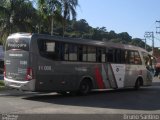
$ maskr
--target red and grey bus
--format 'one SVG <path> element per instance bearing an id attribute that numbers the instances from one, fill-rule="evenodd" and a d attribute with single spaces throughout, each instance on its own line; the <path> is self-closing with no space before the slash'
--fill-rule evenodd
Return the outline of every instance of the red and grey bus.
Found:
<path id="1" fill-rule="evenodd" d="M 87 94 L 94 89 L 115 89 L 132 87 L 137 89 L 141 86 L 148 86 L 152 84 L 152 74 L 147 67 L 152 65 L 150 61 L 148 65 L 148 60 L 152 60 L 152 56 L 148 52 L 141 48 L 134 46 L 130 45 L 126 45 L 100 41 L 83 39 L 66 38 L 54 36 L 39 34 L 16 33 L 11 35 L 7 38 L 5 47 L 4 68 L 4 79 L 5 85 L 9 87 L 26 91 L 32 91 L 41 92 L 50 91 L 62 93 L 71 92 L 75 92 L 83 94 Z"/>

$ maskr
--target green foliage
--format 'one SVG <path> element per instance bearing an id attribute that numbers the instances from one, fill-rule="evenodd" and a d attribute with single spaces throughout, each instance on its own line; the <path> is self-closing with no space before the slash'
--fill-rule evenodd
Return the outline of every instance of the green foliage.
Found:
<path id="1" fill-rule="evenodd" d="M 100 27 L 94 28 L 90 26 L 89 25 L 85 19 L 82 19 L 77 21 L 75 20 L 73 21 L 69 21 L 68 24 L 67 29 L 66 27 L 67 33 L 65 33 L 65 36 L 68 37 L 75 37 L 79 38 L 90 39 L 104 41 L 108 42 L 108 41 L 116 43 L 128 44 L 138 46 L 142 48 L 145 48 L 145 43 L 139 38 L 135 38 L 131 39 L 133 38 L 126 32 L 118 33 L 118 34 L 114 31 L 112 30 L 108 32 L 106 28 L 107 27 Z M 147 50 L 150 51 L 151 51 L 151 47 L 147 45 Z M 55 30 L 55 32 L 57 32 L 59 31 L 56 31 L 56 29 Z M 55 29 L 56 27 L 55 25 Z"/>
<path id="2" fill-rule="evenodd" d="M 1 79 L 0 82 L 0 86 L 4 86 L 4 83 Z"/>
<path id="3" fill-rule="evenodd" d="M 41 30 L 40 26 L 44 26 L 44 24 L 48 24 L 48 28 L 47 33 L 48 31 L 48 34 L 51 29 L 51 24 L 50 26 L 51 20 L 54 20 L 55 25 L 56 24 L 61 23 L 61 27 L 63 28 L 61 33 L 59 34 L 63 34 L 65 33 L 65 29 L 67 24 L 67 20 L 70 20 L 70 18 L 75 19 L 76 17 L 76 6 L 78 6 L 78 0 L 37 0 L 38 9 L 38 13 L 41 19 L 40 23 L 39 21 L 39 27 L 38 25 L 39 31 L 40 33 L 42 29 Z"/>
<path id="4" fill-rule="evenodd" d="M 82 33 L 86 33 L 90 31 L 88 31 L 90 27 L 86 20 L 84 19 L 82 19 L 78 21 L 73 21 L 72 25 L 72 29 L 77 32 Z"/>
<path id="5" fill-rule="evenodd" d="M 34 23 L 36 23 L 36 19 L 35 19 L 37 15 L 36 16 L 36 11 L 32 4 L 29 0 L 2 0 L 0 6 L 0 31 L 1 31 L 0 35 L 0 39 L 1 43 L 3 43 L 8 35 L 12 33 L 19 32 L 30 32 L 34 31 L 34 27 L 35 27 Z"/>
<path id="6" fill-rule="evenodd" d="M 5 89 L 5 86 L 3 81 L 1 79 L 0 81 L 0 91 Z"/>
<path id="7" fill-rule="evenodd" d="M 37 33 L 50 34 L 51 28 L 51 21 L 52 19 L 54 23 L 53 28 L 53 34 L 68 37 L 80 38 L 97 40 L 102 41 L 108 41 L 117 43 L 130 44 L 144 48 L 145 46 L 144 42 L 141 39 L 137 38 L 132 39 L 132 38 L 127 32 L 117 33 L 113 30 L 109 31 L 108 32 L 106 27 L 100 27 L 94 28 L 89 25 L 85 19 L 82 19 L 77 21 L 76 18 L 76 8 L 78 5 L 78 0 L 0 0 L 0 44 L 4 44 L 6 39 L 9 34 L 17 32 L 28 32 Z M 147 46 L 147 50 L 151 50 L 151 46 Z"/>
<path id="8" fill-rule="evenodd" d="M 133 38 L 135 39 L 131 39 L 133 40 L 129 43 L 135 46 L 140 46 L 138 47 L 144 48 L 145 47 L 145 43 L 140 39 L 138 38 Z M 151 47 L 148 45 L 146 46 L 147 50 L 147 51 L 151 51 Z"/>

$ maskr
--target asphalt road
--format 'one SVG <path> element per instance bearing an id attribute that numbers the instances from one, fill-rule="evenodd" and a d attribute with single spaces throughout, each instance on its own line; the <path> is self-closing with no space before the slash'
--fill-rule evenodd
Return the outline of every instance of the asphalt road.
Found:
<path id="1" fill-rule="evenodd" d="M 0 91 L 0 113 L 29 114 L 135 114 L 139 113 L 146 114 L 160 114 L 160 80 L 156 78 L 154 81 L 153 86 L 141 88 L 140 90 L 136 91 L 132 89 L 114 90 L 109 90 L 101 92 L 94 92 L 86 96 L 65 96 L 59 95 L 55 93 L 43 94 L 32 93 L 26 92 L 22 92 L 14 90 L 10 90 Z"/>

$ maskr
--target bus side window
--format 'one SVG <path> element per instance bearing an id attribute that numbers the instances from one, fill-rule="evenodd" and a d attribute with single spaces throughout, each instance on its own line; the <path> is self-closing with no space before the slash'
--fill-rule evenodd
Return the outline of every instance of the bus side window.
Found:
<path id="1" fill-rule="evenodd" d="M 87 51 L 87 61 L 92 62 L 96 62 L 96 48 L 92 46 L 88 46 Z"/>
<path id="2" fill-rule="evenodd" d="M 82 52 L 83 54 L 82 61 L 85 61 L 86 63 L 87 59 L 87 46 L 83 46 Z"/>
<path id="3" fill-rule="evenodd" d="M 96 58 L 97 60 L 95 61 L 100 62 L 106 62 L 106 55 L 105 48 L 97 48 L 96 54 Z"/>
<path id="4" fill-rule="evenodd" d="M 121 63 L 121 50 L 119 49 L 115 49 L 114 54 L 115 59 L 115 63 Z"/>
<path id="5" fill-rule="evenodd" d="M 129 51 L 129 62 L 130 64 L 134 64 L 135 63 L 134 60 L 134 51 Z"/>
<path id="6" fill-rule="evenodd" d="M 62 60 L 63 62 L 64 58 L 64 51 L 65 47 L 64 49 L 65 45 L 62 43 L 61 42 L 59 48 L 60 46 L 59 50 L 60 48 L 59 56 L 59 60 Z"/>
<path id="7" fill-rule="evenodd" d="M 114 61 L 113 56 L 114 58 L 114 51 L 110 49 L 108 49 L 107 54 L 107 61 L 113 63 Z"/>
<path id="8" fill-rule="evenodd" d="M 77 46 L 73 44 L 70 44 L 69 47 L 69 60 L 72 61 L 77 61 Z"/>
<path id="9" fill-rule="evenodd" d="M 101 62 L 106 62 L 106 49 L 104 48 L 100 49 L 102 50 L 101 55 Z"/>
<path id="10" fill-rule="evenodd" d="M 143 58 L 145 62 L 146 68 L 151 72 L 153 73 L 151 74 L 154 74 L 154 70 L 153 57 L 150 55 L 144 52 L 142 52 Z"/>
<path id="11" fill-rule="evenodd" d="M 83 47 L 82 46 L 78 46 L 78 61 L 82 61 L 83 55 Z"/>
<path id="12" fill-rule="evenodd" d="M 102 56 L 101 58 L 102 54 L 102 49 L 101 48 L 97 48 L 96 53 L 96 58 L 97 60 L 95 61 L 100 62 L 102 61 Z"/>
<path id="13" fill-rule="evenodd" d="M 122 64 L 126 63 L 125 54 L 125 50 L 121 50 L 121 55 L 120 53 L 121 57 L 121 63 L 124 63 Z"/>
<path id="14" fill-rule="evenodd" d="M 70 45 L 66 44 L 64 46 L 64 60 L 69 60 L 69 46 Z"/>
<path id="15" fill-rule="evenodd" d="M 146 67 L 150 66 L 150 59 L 148 54 L 144 52 L 142 52 L 143 59 L 146 66 Z"/>
<path id="16" fill-rule="evenodd" d="M 47 58 L 48 59 L 57 60 L 58 58 L 59 48 L 58 43 L 54 42 L 55 41 L 45 40 L 41 40 L 37 41 L 40 43 L 38 43 L 39 51 L 41 56 Z"/>
<path id="17" fill-rule="evenodd" d="M 129 56 L 130 58 L 129 51 L 128 50 L 125 50 L 125 64 L 129 64 Z"/>
<path id="18" fill-rule="evenodd" d="M 135 64 L 142 64 L 140 56 L 138 52 L 136 50 L 135 55 Z"/>

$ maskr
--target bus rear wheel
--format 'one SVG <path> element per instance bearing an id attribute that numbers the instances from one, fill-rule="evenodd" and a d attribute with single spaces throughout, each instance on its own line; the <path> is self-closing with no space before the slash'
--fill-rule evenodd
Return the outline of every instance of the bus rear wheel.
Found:
<path id="1" fill-rule="evenodd" d="M 81 83 L 79 87 L 78 93 L 81 95 L 87 95 L 91 90 L 91 83 L 88 79 L 84 79 Z"/>

